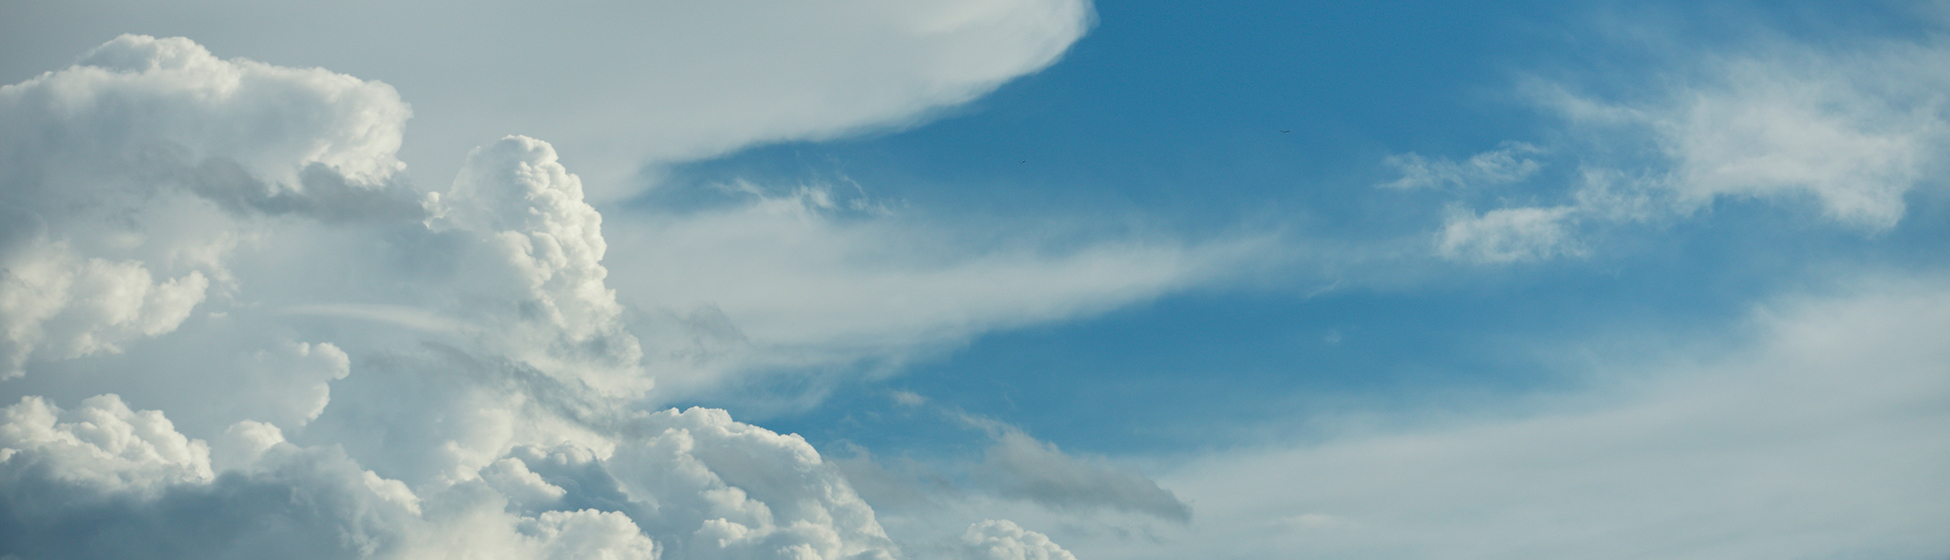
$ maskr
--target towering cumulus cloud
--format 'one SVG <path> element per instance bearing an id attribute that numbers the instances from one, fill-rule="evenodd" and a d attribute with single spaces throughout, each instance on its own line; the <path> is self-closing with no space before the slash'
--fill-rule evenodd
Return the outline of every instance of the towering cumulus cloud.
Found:
<path id="1" fill-rule="evenodd" d="M 804 440 L 738 422 L 718 410 L 648 412 L 634 406 L 654 389 L 654 369 L 606 278 L 601 217 L 547 142 L 512 136 L 473 151 L 450 188 L 426 192 L 405 179 L 395 154 L 409 110 L 390 86 L 330 72 L 220 59 L 190 40 L 123 36 L 89 53 L 74 66 L 0 89 L 0 328 L 0 558 L 896 558 L 902 554 L 845 479 Z M 1010 524 L 993 522 L 969 533 L 981 546 L 1058 551 L 1062 549 Z"/>

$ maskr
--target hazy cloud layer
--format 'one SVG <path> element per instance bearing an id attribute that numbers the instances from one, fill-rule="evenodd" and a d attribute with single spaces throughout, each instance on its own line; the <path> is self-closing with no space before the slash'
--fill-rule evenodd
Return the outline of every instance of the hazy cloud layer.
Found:
<path id="1" fill-rule="evenodd" d="M 1199 553 L 1221 558 L 1259 558 L 1302 551 L 1319 558 L 1480 558 L 1543 557 L 1572 559 L 1837 557 L 1938 558 L 1950 545 L 1938 528 L 1950 520 L 1950 485 L 1940 475 L 1950 464 L 1950 414 L 1940 404 L 1950 393 L 1943 369 L 1950 355 L 1935 335 L 1950 327 L 1950 286 L 1936 278 L 1863 281 L 1842 293 L 1783 298 L 1756 310 L 1735 347 L 1686 351 L 1632 349 L 1600 360 L 1586 390 L 1459 405 L 1479 413 L 1380 412 L 1352 417 L 1316 417 L 1296 442 L 1203 456 L 1159 479 L 1200 508 L 1192 529 L 1168 536 L 1164 547 L 1099 538 L 1065 544 L 1123 558 L 1176 558 Z M 1213 554 L 1205 543 L 1229 542 L 1226 552 Z"/>

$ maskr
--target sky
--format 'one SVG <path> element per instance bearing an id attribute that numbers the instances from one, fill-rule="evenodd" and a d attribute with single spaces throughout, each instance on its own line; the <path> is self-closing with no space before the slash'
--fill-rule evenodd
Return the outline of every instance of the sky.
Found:
<path id="1" fill-rule="evenodd" d="M 1950 559 L 1950 183 L 1950 3 L 1886 1 L 1188 3 L 1141 0 L 739 0 L 705 3 L 79 1 L 0 3 L 0 359 L 0 558 L 796 559 L 1531 558 Z"/>

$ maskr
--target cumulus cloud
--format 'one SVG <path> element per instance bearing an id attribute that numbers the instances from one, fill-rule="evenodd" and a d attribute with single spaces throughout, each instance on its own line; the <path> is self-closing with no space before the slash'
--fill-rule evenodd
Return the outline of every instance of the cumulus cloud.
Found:
<path id="1" fill-rule="evenodd" d="M 971 525 L 961 539 L 972 554 L 970 558 L 985 560 L 1075 560 L 1076 557 L 1040 533 L 1027 530 L 1008 520 L 985 520 Z"/>
<path id="2" fill-rule="evenodd" d="M 51 241 L 37 234 L 10 253 L 0 272 L 0 314 L 6 336 L 0 343 L 0 379 L 22 375 L 24 364 L 38 353 L 50 359 L 74 358 L 101 352 L 120 352 L 120 344 L 132 339 L 163 334 L 174 330 L 204 298 L 210 283 L 201 271 L 191 270 L 179 277 L 156 279 L 142 261 L 80 257 L 64 243 Z"/>
<path id="3" fill-rule="evenodd" d="M 6 282 L 0 288 L 6 333 L 0 342 L 1 376 L 18 375 L 26 362 L 38 354 L 54 360 L 120 351 L 125 342 L 174 331 L 213 290 L 230 288 L 225 256 L 254 229 L 221 208 L 263 210 L 242 200 L 323 216 L 343 211 L 333 206 L 355 189 L 376 199 L 385 189 L 382 180 L 404 167 L 392 157 L 408 110 L 390 87 L 324 71 L 281 68 L 247 61 L 222 61 L 189 40 L 123 36 L 88 53 L 74 66 L 0 89 L 0 160 L 8 186 L 0 205 L 18 225 L 4 233 Z"/>
<path id="4" fill-rule="evenodd" d="M 320 69 L 296 69 L 216 56 L 189 40 L 129 35 L 92 50 L 76 64 L 0 90 L 1 257 L 8 277 L 0 292 L 5 409 L 0 437 L 0 554 L 31 558 L 477 557 L 482 558 L 895 558 L 903 554 L 841 472 L 802 439 L 738 422 L 718 409 L 645 412 L 670 394 L 657 388 L 672 375 L 704 388 L 751 364 L 798 363 L 779 355 L 859 356 L 867 338 L 901 328 L 929 333 L 872 346 L 884 355 L 1005 326 L 1077 316 L 1189 286 L 1222 251 L 1097 246 L 1044 259 L 960 254 L 894 269 L 926 271 L 936 284 L 923 294 L 949 303 L 848 326 L 829 336 L 781 329 L 753 308 L 792 318 L 825 312 L 811 296 L 747 306 L 742 295 L 686 315 L 646 345 L 638 332 L 669 325 L 646 319 L 613 284 L 603 218 L 551 144 L 523 136 L 502 137 L 469 153 L 451 185 L 426 190 L 405 179 L 397 151 L 409 110 L 390 86 Z M 669 352 L 668 342 L 699 333 L 750 343 L 760 358 L 699 366 Z M 864 233 L 818 219 L 802 222 L 834 245 L 810 260 L 859 254 Z M 1062 551 L 1037 533 L 984 529 L 985 550 Z M 944 33 L 1014 18 L 1012 9 L 966 12 L 929 24 Z M 1065 458 L 1053 447 L 998 455 L 1019 470 Z M 731 232 L 782 226 L 739 209 L 716 224 Z M 1110 290 L 1082 303 L 1061 303 L 1061 295 Z M 1163 269 L 1132 280 L 1119 273 L 1153 265 Z M 724 279 L 684 268 L 698 285 Z M 662 287 L 637 280 L 627 290 Z"/>
<path id="5" fill-rule="evenodd" d="M 594 366 L 612 371 L 600 377 L 584 370 L 579 378 L 606 390 L 639 393 L 648 386 L 635 372 L 643 355 L 636 338 L 623 330 L 621 310 L 613 290 L 604 285 L 608 270 L 600 263 L 608 247 L 601 232 L 601 215 L 584 201 L 580 180 L 559 164 L 552 145 L 517 135 L 473 151 L 450 191 L 427 193 L 428 227 L 437 232 L 451 230 L 467 231 L 484 248 L 460 265 L 467 276 L 500 279 L 483 283 L 487 293 L 463 294 L 472 311 L 467 318 L 525 327 L 498 334 L 497 345 L 516 348 L 535 345 L 535 340 L 548 340 L 541 347 L 517 357 L 546 370 Z"/>
<path id="6" fill-rule="evenodd" d="M 517 516 L 503 511 L 503 501 L 473 485 L 415 491 L 399 481 L 378 476 L 335 449 L 294 447 L 262 424 L 241 424 L 227 437 L 250 453 L 232 456 L 220 475 L 212 475 L 209 445 L 176 432 L 158 410 L 132 411 L 113 395 L 87 399 L 78 410 L 64 411 L 33 397 L 4 410 L 9 422 L 0 431 L 0 471 L 7 481 L 0 520 L 0 553 L 29 558 L 242 558 L 271 556 L 297 558 L 657 558 L 655 545 L 625 514 L 585 509 Z"/>
<path id="7" fill-rule="evenodd" d="M 116 395 L 104 395 L 84 400 L 78 409 L 64 411 L 41 398 L 27 397 L 3 410 L 6 421 L 0 428 L 0 463 L 9 468 L 12 488 L 22 489 L 20 477 L 34 473 L 59 482 L 106 492 L 127 491 L 152 494 L 174 483 L 208 482 L 213 476 L 206 443 L 184 437 L 159 411 L 133 411 Z"/>

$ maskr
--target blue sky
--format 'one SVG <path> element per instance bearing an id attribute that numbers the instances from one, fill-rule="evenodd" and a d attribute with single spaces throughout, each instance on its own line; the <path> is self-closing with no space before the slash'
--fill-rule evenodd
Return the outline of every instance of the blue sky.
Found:
<path id="1" fill-rule="evenodd" d="M 706 193 L 715 181 L 842 182 L 861 196 L 898 201 L 923 214 L 1035 216 L 1143 224 L 1190 237 L 1247 228 L 1275 229 L 1297 244 L 1320 238 L 1349 243 L 1427 234 L 1450 200 L 1374 188 L 1399 176 L 1381 161 L 1403 151 L 1459 159 L 1509 141 L 1547 143 L 1568 135 L 1560 121 L 1514 91 L 1528 75 L 1566 75 L 1615 88 L 1623 75 L 1655 76 L 1677 56 L 1606 33 L 1621 7 L 1397 2 L 1350 7 L 1276 3 L 1216 10 L 1172 3 L 1120 2 L 1096 6 L 1099 24 L 1058 64 L 918 127 L 845 140 L 768 145 L 678 167 L 653 201 Z M 991 334 L 812 412 L 791 430 L 810 435 L 859 409 L 893 407 L 878 391 L 913 390 L 976 413 L 1005 417 L 1066 446 L 1112 454 L 1210 445 L 1206 430 L 1170 429 L 1188 422 L 1220 427 L 1303 414 L 1305 396 L 1333 392 L 1387 406 L 1398 394 L 1450 389 L 1518 392 L 1564 388 L 1574 376 L 1534 353 L 1553 344 L 1600 344 L 1609 337 L 1642 338 L 1636 344 L 1670 344 L 1723 331 L 1764 295 L 1826 282 L 1819 268 L 1941 266 L 1942 215 L 1920 206 L 1941 205 L 1941 194 L 1923 190 L 1898 228 L 1874 234 L 1804 225 L 1807 209 L 1777 202 L 1721 201 L 1705 214 L 1594 238 L 1593 255 L 1557 262 L 1445 270 L 1443 279 L 1414 278 L 1377 287 L 1301 269 L 1288 277 L 1172 295 L 1098 317 Z M 1911 15 L 1885 6 L 1805 2 L 1790 9 L 1731 3 L 1688 5 L 1634 6 L 1655 16 L 1637 23 L 1704 49 L 1791 37 L 1819 43 L 1866 33 L 1897 38 L 1916 33 Z M 1582 153 L 1549 153 L 1537 178 L 1471 202 L 1560 198 Z M 897 438 L 880 425 L 830 438 Z"/>
<path id="2" fill-rule="evenodd" d="M 0 557 L 689 558 L 1946 558 L 1950 459 L 1950 200 L 1942 176 L 1950 143 L 1950 7 L 1940 2 L 1184 2 L 1009 0 L 573 4 L 356 2 L 340 7 L 98 1 L 0 7 L 0 263 L 0 544 Z"/>

